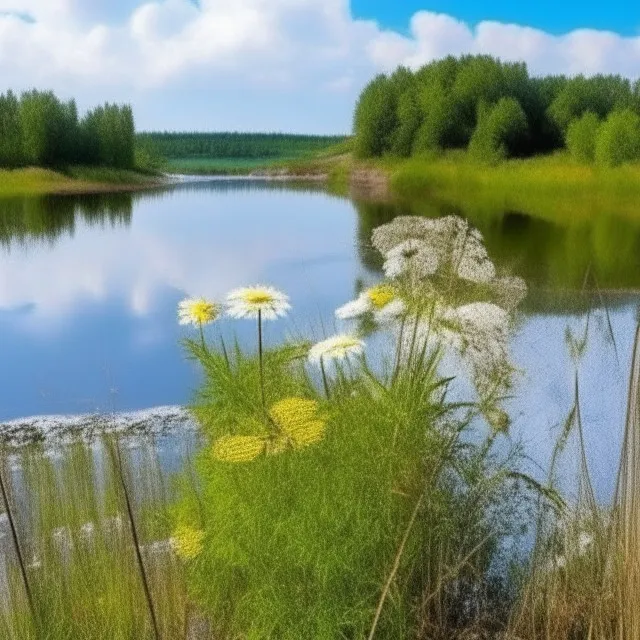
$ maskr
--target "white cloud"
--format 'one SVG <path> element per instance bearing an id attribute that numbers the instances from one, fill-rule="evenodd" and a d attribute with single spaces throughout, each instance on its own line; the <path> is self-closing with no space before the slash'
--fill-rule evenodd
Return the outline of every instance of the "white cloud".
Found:
<path id="1" fill-rule="evenodd" d="M 345 131 L 350 128 L 352 105 L 361 87 L 378 71 L 389 71 L 400 63 L 415 67 L 447 54 L 487 53 L 509 60 L 525 60 L 533 73 L 618 73 L 637 78 L 640 72 L 640 38 L 627 38 L 608 32 L 581 29 L 558 37 L 529 27 L 487 21 L 471 26 L 448 15 L 421 10 L 412 17 L 409 37 L 352 17 L 349 0 L 200 0 L 198 5 L 189 0 L 153 0 L 127 8 L 124 0 L 96 0 L 89 12 L 85 0 L 0 0 L 0 89 L 54 88 L 62 97 L 78 96 L 81 108 L 103 100 L 132 101 L 140 128 L 224 128 Z M 18 18 L 17 13 L 32 16 L 33 22 Z M 118 8 L 107 18 L 109 5 Z"/>
<path id="2" fill-rule="evenodd" d="M 563 35 L 557 36 L 530 27 L 485 20 L 473 27 L 448 15 L 421 11 L 412 16 L 410 37 L 399 38 L 396 34 L 382 33 L 370 44 L 371 49 L 384 52 L 385 46 L 389 39 L 393 37 L 394 47 L 388 47 L 388 56 L 380 55 L 375 59 L 379 65 L 387 68 L 402 64 L 415 68 L 433 60 L 451 54 L 489 54 L 511 61 L 526 61 L 532 74 L 576 74 L 617 73 L 633 78 L 640 76 L 640 37 L 624 37 L 611 32 L 588 29 L 579 29 Z"/>

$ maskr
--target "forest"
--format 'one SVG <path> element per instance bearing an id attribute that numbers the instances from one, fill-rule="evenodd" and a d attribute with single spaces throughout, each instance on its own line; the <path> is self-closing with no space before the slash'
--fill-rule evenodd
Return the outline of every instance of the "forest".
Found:
<path id="1" fill-rule="evenodd" d="M 137 139 L 142 148 L 152 148 L 158 153 L 166 158 L 290 158 L 317 152 L 345 140 L 345 136 L 325 136 L 272 133 L 250 133 L 228 132 L 211 133 L 187 132 L 148 132 L 138 134 Z"/>
<path id="2" fill-rule="evenodd" d="M 606 166 L 613 166 L 640 159 L 640 81 L 633 82 L 618 75 L 531 77 L 525 63 L 507 63 L 486 55 L 450 57 L 427 64 L 414 72 L 402 66 L 389 75 L 379 74 L 365 87 L 357 102 L 354 116 L 355 152 L 359 158 L 424 156 L 450 149 L 467 149 L 471 156 L 491 163 L 513 157 L 528 157 L 565 149 L 578 161 Z"/>
<path id="3" fill-rule="evenodd" d="M 0 168 L 16 168 L 25 166 L 62 167 L 73 165 L 103 166 L 125 169 L 133 168 L 135 163 L 135 126 L 131 107 L 127 105 L 105 104 L 89 110 L 83 117 L 79 117 L 75 100 L 64 102 L 58 99 L 53 92 L 32 90 L 23 93 L 18 97 L 12 90 L 0 95 Z"/>

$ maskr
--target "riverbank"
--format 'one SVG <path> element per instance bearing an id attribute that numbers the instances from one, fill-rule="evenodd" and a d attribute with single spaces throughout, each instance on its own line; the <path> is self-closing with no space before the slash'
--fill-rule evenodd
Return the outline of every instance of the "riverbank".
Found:
<path id="1" fill-rule="evenodd" d="M 28 167 L 14 170 L 0 170 L 0 196 L 60 194 L 65 193 L 95 193 L 121 191 L 130 191 L 151 188 L 165 184 L 166 180 L 162 174 L 143 171 L 139 171 L 92 167 L 71 167 L 64 172 L 35 167 Z"/>
<path id="2" fill-rule="evenodd" d="M 366 198 L 392 198 L 415 205 L 423 201 L 445 209 L 464 210 L 466 215 L 476 219 L 508 212 L 520 212 L 555 222 L 565 222 L 588 220 L 598 216 L 613 214 L 635 220 L 640 220 L 640 164 L 630 164 L 615 168 L 604 168 L 578 164 L 565 153 L 525 159 L 509 160 L 496 165 L 479 164 L 463 152 L 454 152 L 431 158 L 356 160 L 350 154 L 290 165 L 286 170 L 289 177 L 322 177 L 332 190 Z"/>

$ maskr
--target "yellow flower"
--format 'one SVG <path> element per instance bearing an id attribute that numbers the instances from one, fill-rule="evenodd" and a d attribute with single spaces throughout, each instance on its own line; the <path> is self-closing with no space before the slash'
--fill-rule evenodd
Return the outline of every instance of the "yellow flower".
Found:
<path id="1" fill-rule="evenodd" d="M 373 287 L 367 290 L 366 294 L 374 308 L 378 310 L 382 309 L 395 299 L 395 291 L 390 285 L 382 284 Z"/>
<path id="2" fill-rule="evenodd" d="M 200 554 L 203 548 L 203 542 L 205 534 L 202 530 L 194 528 L 188 525 L 179 525 L 176 529 L 172 537 L 172 545 L 175 552 L 178 556 L 184 560 L 192 560 Z"/>
<path id="3" fill-rule="evenodd" d="M 184 325 L 191 324 L 195 326 L 201 326 L 207 324 L 216 320 L 219 315 L 219 306 L 202 298 L 189 298 L 180 302 L 178 306 L 178 312 L 179 324 Z"/>
<path id="4" fill-rule="evenodd" d="M 289 449 L 300 449 L 321 441 L 325 434 L 326 422 L 319 414 L 317 401 L 293 397 L 276 402 L 270 409 L 269 416 L 275 428 L 275 433 L 271 434 L 265 431 L 263 426 L 257 425 L 260 435 L 231 435 L 223 436 L 216 441 L 213 447 L 213 457 L 219 461 L 237 463 L 254 461 L 260 454 L 273 455 L 279 454 Z"/>
<path id="5" fill-rule="evenodd" d="M 264 436 L 244 436 L 240 435 L 236 436 L 229 435 L 222 437 L 216 441 L 213 447 L 213 456 L 220 461 L 229 462 L 245 462 L 252 461 L 265 451 L 266 439 Z"/>
<path id="6" fill-rule="evenodd" d="M 316 401 L 293 397 L 279 401 L 272 406 L 269 415 L 273 421 L 295 448 L 302 448 L 322 440 L 325 434 L 326 422 L 319 416 L 318 405 Z"/>

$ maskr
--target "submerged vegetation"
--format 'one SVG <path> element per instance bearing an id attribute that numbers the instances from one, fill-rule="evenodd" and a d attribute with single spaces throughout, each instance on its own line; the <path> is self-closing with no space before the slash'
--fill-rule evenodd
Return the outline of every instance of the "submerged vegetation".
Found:
<path id="1" fill-rule="evenodd" d="M 567 147 L 578 160 L 612 166 L 640 159 L 640 81 L 633 82 L 619 76 L 568 77 L 562 76 L 530 77 L 525 63 L 506 63 L 485 55 L 456 57 L 451 56 L 430 63 L 414 72 L 402 66 L 390 75 L 379 75 L 364 89 L 356 106 L 354 120 L 355 150 L 357 157 L 366 158 L 388 155 L 403 157 L 438 154 L 442 150 L 468 148 L 472 156 L 486 163 L 494 163 L 509 157 L 527 157 L 547 153 Z"/>

